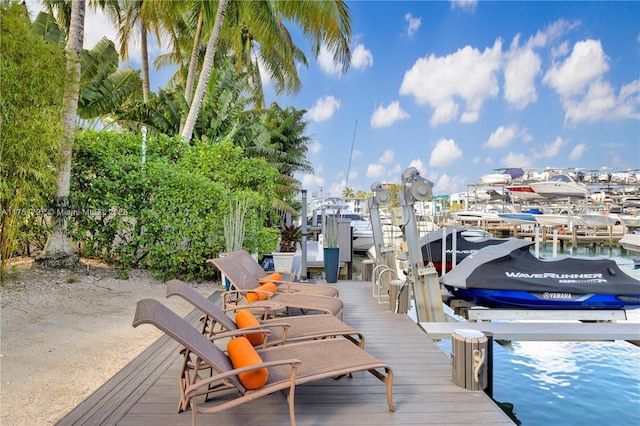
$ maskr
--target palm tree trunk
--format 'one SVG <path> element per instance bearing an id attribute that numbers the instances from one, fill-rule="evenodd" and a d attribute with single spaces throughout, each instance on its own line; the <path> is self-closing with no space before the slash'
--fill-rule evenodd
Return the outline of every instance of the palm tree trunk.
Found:
<path id="1" fill-rule="evenodd" d="M 193 94 L 193 90 L 199 56 L 198 54 L 204 25 L 204 12 L 201 6 L 198 19 L 196 31 L 194 36 L 194 40 L 189 65 L 185 89 L 185 98 L 187 105 L 191 105 Z M 186 121 L 186 117 L 182 115 L 179 129 L 179 133 L 182 134 Z"/>
<path id="2" fill-rule="evenodd" d="M 203 65 L 194 97 L 186 120 L 184 129 L 181 133 L 186 143 L 190 142 L 197 117 L 201 107 L 205 92 L 213 65 L 214 57 L 225 16 L 227 6 L 230 0 L 220 0 L 219 2 L 215 21 L 211 36 L 207 45 L 206 52 Z"/>
<path id="3" fill-rule="evenodd" d="M 71 246 L 67 237 L 68 199 L 70 192 L 70 184 L 72 152 L 76 128 L 78 103 L 81 73 L 81 57 L 83 45 L 83 36 L 86 5 L 85 0 L 73 0 L 71 7 L 71 16 L 69 33 L 66 46 L 67 56 L 67 68 L 72 78 L 65 90 L 63 102 L 66 107 L 66 111 L 64 115 L 64 132 L 61 145 L 60 158 L 58 165 L 58 179 L 53 222 L 53 229 L 42 254 L 37 260 L 49 266 L 59 267 L 70 266 L 78 262 L 79 258 Z"/>
<path id="4" fill-rule="evenodd" d="M 199 51 L 204 22 L 203 14 L 203 10 L 201 7 L 198 19 L 196 31 L 194 37 L 194 45 L 191 54 L 185 90 L 185 98 L 188 105 L 190 105 L 193 97 L 193 89 L 199 56 L 198 53 Z"/>
<path id="5" fill-rule="evenodd" d="M 146 105 L 149 99 L 150 88 L 149 61 L 147 39 L 147 30 L 144 24 L 141 23 L 141 54 L 142 68 L 143 90 L 143 101 Z"/>

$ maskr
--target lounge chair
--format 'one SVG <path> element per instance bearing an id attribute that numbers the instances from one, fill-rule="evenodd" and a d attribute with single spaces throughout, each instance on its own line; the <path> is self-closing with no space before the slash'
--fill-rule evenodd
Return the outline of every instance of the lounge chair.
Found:
<path id="1" fill-rule="evenodd" d="M 200 364 L 212 369 L 213 376 L 195 382 L 186 389 L 185 397 L 189 401 L 192 411 L 192 425 L 196 424 L 196 413 L 216 413 L 277 391 L 283 392 L 287 399 L 291 424 L 295 425 L 294 391 L 296 386 L 328 378 L 335 378 L 361 371 L 368 371 L 386 384 L 387 405 L 390 411 L 394 411 L 392 392 L 393 373 L 390 367 L 347 340 L 342 338 L 309 341 L 271 347 L 257 351 L 257 364 L 234 368 L 232 358 L 210 341 L 194 327 L 165 306 L 153 299 L 145 299 L 138 302 L 133 324 L 134 327 L 147 323 L 155 326 L 184 346 L 188 351 L 196 355 Z M 198 406 L 196 400 L 198 395 L 234 388 L 240 393 L 239 397 L 221 402 L 217 405 Z M 239 374 L 254 371 L 262 372 L 265 368 L 268 376 L 262 386 L 251 391 Z M 231 340 L 243 342 L 244 337 Z"/>
<path id="2" fill-rule="evenodd" d="M 284 278 L 280 280 L 268 279 L 276 283 L 278 291 L 283 292 L 305 292 L 333 297 L 339 297 L 339 290 L 334 286 L 329 285 L 295 282 L 293 280 L 293 275 L 289 274 L 288 280 Z M 243 250 L 238 250 L 225 255 L 236 261 L 242 266 L 253 276 L 260 281 L 272 275 L 266 272 L 258 262 L 247 252 Z"/>
<path id="3" fill-rule="evenodd" d="M 343 336 L 364 349 L 364 336 L 358 331 L 332 315 L 324 315 L 320 316 L 292 316 L 260 321 L 260 324 L 272 332 L 262 344 L 265 347 L 284 343 L 337 336 Z M 238 329 L 236 322 L 226 314 L 226 312 L 187 284 L 179 280 L 172 280 L 166 283 L 166 297 L 177 296 L 181 297 L 193 305 L 205 314 L 203 325 L 203 334 L 211 336 L 214 334 L 214 327 L 216 323 L 222 331 L 234 331 Z M 237 310 L 236 306 L 228 310 Z"/>
<path id="4" fill-rule="evenodd" d="M 225 309 L 229 304 L 238 303 L 243 300 L 250 301 L 247 297 L 250 293 L 255 294 L 261 283 L 241 265 L 231 258 L 227 256 L 208 260 L 206 261 L 215 265 L 225 276 L 230 281 L 231 287 L 231 291 L 222 293 Z M 314 312 L 318 312 L 333 315 L 343 320 L 343 304 L 342 300 L 336 297 L 331 297 L 303 292 L 294 292 L 292 293 L 278 293 L 270 294 L 268 299 L 274 302 L 279 302 L 286 306 L 290 314 L 290 308 L 295 308 L 300 309 L 303 313 Z"/>
<path id="5" fill-rule="evenodd" d="M 269 332 L 251 342 L 264 348 L 271 346 L 307 340 L 342 336 L 364 349 L 365 339 L 362 334 L 334 316 L 330 315 L 314 315 L 312 316 L 299 316 L 283 317 L 260 321 L 260 324 L 253 327 L 241 328 L 245 330 L 268 330 Z M 240 329 L 237 323 L 222 309 L 187 284 L 179 280 L 172 280 L 166 283 L 166 297 L 179 296 L 192 304 L 203 313 L 202 324 L 202 333 L 206 336 L 211 337 L 216 335 L 223 336 L 225 332 L 233 332 Z M 185 390 L 192 382 L 196 374 L 190 353 L 184 351 L 185 358 L 180 371 L 181 396 L 178 405 L 178 412 L 186 410 L 188 406 L 185 396 Z M 226 310 L 228 311 L 235 310 L 245 307 L 241 305 Z"/>

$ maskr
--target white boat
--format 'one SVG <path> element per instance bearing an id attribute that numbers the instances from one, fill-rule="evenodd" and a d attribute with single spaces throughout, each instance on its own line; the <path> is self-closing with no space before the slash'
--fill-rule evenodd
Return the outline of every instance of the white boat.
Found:
<path id="1" fill-rule="evenodd" d="M 581 183 L 577 182 L 570 176 L 566 174 L 553 175 L 549 180 L 529 183 L 529 186 L 538 194 L 543 197 L 551 198 L 566 197 L 585 197 L 589 196 L 590 192 L 587 186 Z"/>
<path id="2" fill-rule="evenodd" d="M 502 220 L 498 213 L 512 213 L 513 211 L 510 207 L 506 206 L 505 207 L 488 204 L 484 205 L 478 205 L 474 206 L 469 209 L 451 213 L 453 217 L 464 224 L 470 222 L 474 223 L 483 222 L 501 222 Z"/>
<path id="3" fill-rule="evenodd" d="M 619 215 L 619 219 L 620 217 L 620 222 L 623 226 L 631 228 L 640 228 L 640 216 Z"/>
<path id="4" fill-rule="evenodd" d="M 506 186 L 507 190 L 512 196 L 524 201 L 538 200 L 544 198 L 539 194 L 534 191 L 532 187 L 528 184 L 520 184 L 516 185 Z"/>
<path id="5" fill-rule="evenodd" d="M 566 226 L 570 227 L 579 225 L 584 226 L 586 223 L 579 214 L 569 214 L 566 210 L 562 210 L 555 213 L 551 212 L 539 215 L 535 215 L 535 219 L 537 223 L 543 226 Z"/>
<path id="6" fill-rule="evenodd" d="M 532 209 L 526 212 L 502 213 L 497 214 L 502 220 L 504 222 L 517 225 L 534 225 L 538 222 L 536 222 L 535 216 L 543 213 L 536 209 Z"/>
<path id="7" fill-rule="evenodd" d="M 481 182 L 485 184 L 497 185 L 502 184 L 510 184 L 512 180 L 512 176 L 510 174 L 502 173 L 495 173 L 491 174 L 484 175 L 480 177 Z"/>
<path id="8" fill-rule="evenodd" d="M 315 198 L 311 200 L 309 219 L 310 226 L 320 226 L 322 222 L 322 215 L 338 215 L 343 218 L 347 218 L 351 219 L 352 235 L 352 250 L 356 252 L 365 252 L 374 246 L 373 231 L 371 222 L 363 219 L 361 215 L 350 210 L 345 200 L 340 197 L 331 196 Z"/>
<path id="9" fill-rule="evenodd" d="M 627 233 L 620 239 L 619 243 L 624 249 L 640 253 L 640 233 Z"/>
<path id="10" fill-rule="evenodd" d="M 596 212 L 592 213 L 588 213 L 580 215 L 585 223 L 587 227 L 592 227 L 612 226 L 620 223 L 620 217 L 616 214 L 606 214 L 602 212 Z"/>

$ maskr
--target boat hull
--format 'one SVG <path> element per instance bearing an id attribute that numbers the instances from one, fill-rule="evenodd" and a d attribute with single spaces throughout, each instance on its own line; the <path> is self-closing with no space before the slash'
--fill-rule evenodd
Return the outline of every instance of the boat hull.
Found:
<path id="1" fill-rule="evenodd" d="M 640 254 L 640 234 L 636 234 L 630 233 L 631 234 L 626 234 L 620 239 L 619 244 L 626 250 L 635 252 Z"/>
<path id="2" fill-rule="evenodd" d="M 608 294 L 579 294 L 567 292 L 536 292 L 505 290 L 477 289 L 462 289 L 449 286 L 444 286 L 456 297 L 483 306 L 491 308 L 508 308 L 506 307 L 529 309 L 558 309 L 562 310 L 585 309 L 604 309 L 615 310 L 640 308 L 640 294 L 620 296 Z"/>

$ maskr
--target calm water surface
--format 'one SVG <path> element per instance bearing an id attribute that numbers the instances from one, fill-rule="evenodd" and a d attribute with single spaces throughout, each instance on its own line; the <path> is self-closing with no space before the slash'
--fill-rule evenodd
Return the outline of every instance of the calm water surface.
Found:
<path id="1" fill-rule="evenodd" d="M 494 343 L 494 371 L 493 396 L 496 401 L 512 403 L 516 418 L 525 426 L 585 425 L 599 424 L 608 425 L 640 425 L 640 348 L 624 341 L 604 342 L 524 342 L 512 342 L 505 347 Z M 634 277 L 640 280 L 640 269 L 634 269 L 632 257 L 640 257 L 614 248 L 602 248 L 580 247 L 573 250 L 566 250 L 564 254 L 611 257 L 616 260 L 623 270 Z M 640 309 L 628 311 L 628 320 L 640 324 Z M 451 340 L 446 340 L 439 343 L 440 348 L 448 355 L 451 351 Z M 551 247 L 540 247 L 540 256 L 551 257 Z"/>

